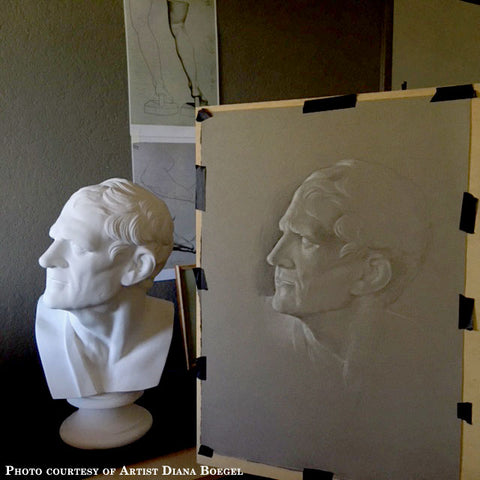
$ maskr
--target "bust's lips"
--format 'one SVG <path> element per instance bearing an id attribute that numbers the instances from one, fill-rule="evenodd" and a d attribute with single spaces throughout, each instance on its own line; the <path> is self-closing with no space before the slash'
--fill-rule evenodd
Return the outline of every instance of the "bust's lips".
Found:
<path id="1" fill-rule="evenodd" d="M 61 279 L 55 278 L 54 276 L 48 275 L 47 276 L 47 282 L 53 282 L 58 284 L 65 285 L 67 284 L 67 282 Z"/>

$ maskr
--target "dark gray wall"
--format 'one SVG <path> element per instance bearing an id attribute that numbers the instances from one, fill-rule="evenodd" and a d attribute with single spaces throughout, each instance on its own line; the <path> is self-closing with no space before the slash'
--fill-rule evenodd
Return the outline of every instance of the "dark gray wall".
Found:
<path id="1" fill-rule="evenodd" d="M 68 196 L 81 186 L 99 181 L 112 176 L 130 176 L 130 152 L 128 122 L 127 82 L 122 9 L 121 0 L 96 1 L 28 0 L 3 0 L 1 19 L 0 129 L 2 140 L 0 144 L 0 191 L 2 212 L 0 262 L 2 269 L 0 280 L 0 317 L 3 349 L 8 346 L 7 357 L 12 360 L 32 348 L 32 331 L 35 300 L 41 292 L 44 274 L 36 261 L 49 242 L 48 229 Z"/>
<path id="2" fill-rule="evenodd" d="M 2 392 L 2 423 L 7 443 L 1 454 L 7 462 L 12 462 L 15 455 L 29 462 L 47 441 L 48 433 L 41 432 L 42 421 L 49 413 L 46 409 L 48 395 L 38 361 L 34 341 L 34 322 L 36 301 L 44 286 L 44 271 L 38 266 L 37 259 L 49 243 L 48 229 L 68 196 L 81 186 L 97 182 L 113 176 L 129 177 L 131 173 L 128 116 L 127 78 L 122 0 L 2 0 L 0 20 L 0 133 L 0 204 L 1 208 L 0 251 L 0 349 Z M 8 429 L 10 418 L 16 427 Z"/>
<path id="3" fill-rule="evenodd" d="M 480 3 L 475 1 L 445 0 L 395 0 L 395 18 L 393 43 L 395 54 L 393 58 L 392 73 L 393 89 L 399 89 L 406 80 L 409 89 L 417 88 L 467 84 L 480 81 Z"/>

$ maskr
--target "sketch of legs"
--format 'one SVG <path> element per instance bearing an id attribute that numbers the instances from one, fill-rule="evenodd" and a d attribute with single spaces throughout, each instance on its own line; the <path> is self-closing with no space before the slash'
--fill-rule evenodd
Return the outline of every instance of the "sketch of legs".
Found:
<path id="1" fill-rule="evenodd" d="M 203 95 L 199 87 L 197 77 L 197 69 L 195 57 L 195 50 L 191 40 L 185 27 L 185 21 L 187 17 L 189 8 L 188 2 L 180 0 L 167 0 L 168 8 L 168 17 L 170 29 L 175 41 L 176 50 L 188 80 L 188 85 L 195 103 L 195 107 L 207 105 L 208 101 Z"/>
<path id="2" fill-rule="evenodd" d="M 171 115 L 177 113 L 178 107 L 174 102 L 173 98 L 167 90 L 163 79 L 159 45 L 150 25 L 149 20 L 153 0 L 130 0 L 130 11 L 133 28 L 137 35 L 141 52 L 151 76 L 154 89 L 154 98 L 145 103 L 145 112 L 158 115 Z"/>

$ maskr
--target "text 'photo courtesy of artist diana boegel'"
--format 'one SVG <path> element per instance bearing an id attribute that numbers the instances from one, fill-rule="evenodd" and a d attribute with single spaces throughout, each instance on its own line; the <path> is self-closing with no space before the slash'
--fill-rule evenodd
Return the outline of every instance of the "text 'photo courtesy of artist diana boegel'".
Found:
<path id="1" fill-rule="evenodd" d="M 149 478 L 178 477 L 183 478 L 190 477 L 194 478 L 208 476 L 239 476 L 244 474 L 240 468 L 219 468 L 202 465 L 198 465 L 195 467 L 174 467 L 167 465 L 163 465 L 156 467 L 136 467 L 124 466 L 116 468 L 114 467 L 106 467 L 102 468 L 96 467 L 25 467 L 10 465 L 5 465 L 4 476 L 27 478 L 34 477 L 44 477 L 83 478 L 90 476 L 104 475 L 105 477 L 120 476 L 140 478 Z"/>

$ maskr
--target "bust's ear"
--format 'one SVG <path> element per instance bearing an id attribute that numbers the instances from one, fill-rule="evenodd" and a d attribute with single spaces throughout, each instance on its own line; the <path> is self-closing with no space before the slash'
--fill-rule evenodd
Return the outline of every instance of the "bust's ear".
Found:
<path id="1" fill-rule="evenodd" d="M 354 295 L 360 296 L 365 295 L 379 291 L 385 287 L 390 281 L 392 277 L 391 263 L 383 254 L 376 252 L 370 254 L 365 261 L 363 265 L 363 273 L 360 279 L 356 281 L 352 287 L 351 292 Z"/>
<path id="2" fill-rule="evenodd" d="M 136 248 L 130 260 L 126 266 L 122 275 L 121 280 L 122 285 L 127 287 L 138 284 L 147 279 L 151 276 L 155 269 L 156 265 L 155 257 L 151 251 L 144 247 L 141 246 Z"/>

